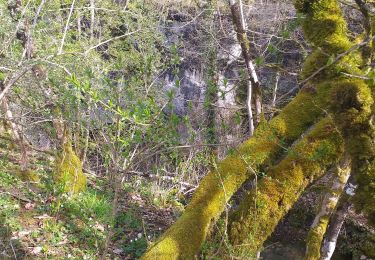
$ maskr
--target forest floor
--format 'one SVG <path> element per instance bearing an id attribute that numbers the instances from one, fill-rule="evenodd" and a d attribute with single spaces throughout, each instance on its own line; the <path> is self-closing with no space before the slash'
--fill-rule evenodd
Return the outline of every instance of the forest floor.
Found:
<path id="1" fill-rule="evenodd" d="M 111 238 L 107 247 L 107 257 L 113 259 L 133 259 L 139 257 L 145 250 L 149 241 L 153 240 L 173 222 L 175 218 L 172 208 L 159 208 L 149 203 L 146 198 L 132 192 L 122 191 L 119 195 L 118 213 L 114 223 L 114 228 L 110 228 L 112 215 L 112 198 L 103 191 L 90 186 L 86 191 L 75 197 L 57 197 L 48 189 L 33 186 L 16 178 L 10 173 L 0 169 L 0 206 L 1 210 L 0 221 L 0 259 L 23 259 L 29 257 L 33 259 L 39 258 L 56 259 L 94 259 L 98 257 L 98 252 L 103 252 L 106 242 L 106 236 L 111 232 Z"/>

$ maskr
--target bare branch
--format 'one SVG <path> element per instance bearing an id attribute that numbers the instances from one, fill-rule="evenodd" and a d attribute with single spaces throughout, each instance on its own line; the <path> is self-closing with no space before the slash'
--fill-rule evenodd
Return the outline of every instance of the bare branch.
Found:
<path id="1" fill-rule="evenodd" d="M 69 26 L 71 16 L 73 12 L 75 1 L 76 0 L 73 0 L 71 6 L 67 21 L 65 26 L 63 35 L 60 46 L 58 52 L 58 54 L 61 54 L 63 50 L 63 47 L 65 39 Z"/>
<path id="2" fill-rule="evenodd" d="M 115 37 L 104 41 L 99 43 L 99 44 L 96 45 L 91 47 L 84 52 L 84 55 L 87 55 L 91 50 L 95 49 L 100 46 L 113 41 L 123 38 L 127 36 L 129 36 L 136 33 L 140 31 L 141 30 L 137 30 L 132 32 L 131 32 Z"/>
<path id="3" fill-rule="evenodd" d="M 5 95 L 10 89 L 25 73 L 33 67 L 31 66 L 25 66 L 20 70 L 15 73 L 14 74 L 10 79 L 5 81 L 3 89 L 1 93 L 0 94 L 0 101 L 2 100 Z"/>

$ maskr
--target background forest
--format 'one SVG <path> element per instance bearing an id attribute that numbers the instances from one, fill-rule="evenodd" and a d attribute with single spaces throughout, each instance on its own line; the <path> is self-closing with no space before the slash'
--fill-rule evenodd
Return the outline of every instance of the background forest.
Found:
<path id="1" fill-rule="evenodd" d="M 374 85 L 375 3 L 370 0 L 241 0 L 0 0 L 0 259 L 319 259 L 375 259 L 375 204 Z"/>

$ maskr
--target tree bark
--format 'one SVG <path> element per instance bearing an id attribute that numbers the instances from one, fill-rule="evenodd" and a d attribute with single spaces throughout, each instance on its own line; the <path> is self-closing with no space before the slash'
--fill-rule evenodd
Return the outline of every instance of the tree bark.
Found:
<path id="1" fill-rule="evenodd" d="M 253 136 L 255 128 L 254 123 L 253 113 L 252 108 L 252 97 L 253 95 L 252 90 L 253 90 L 252 86 L 251 81 L 247 81 L 247 96 L 246 105 L 248 114 L 249 126 L 249 137 Z"/>
<path id="2" fill-rule="evenodd" d="M 27 146 L 25 142 L 23 134 L 20 130 L 17 124 L 15 123 L 12 111 L 10 110 L 7 98 L 4 97 L 0 102 L 1 102 L 1 107 L 6 119 L 9 123 L 11 129 L 12 139 L 15 141 L 19 148 L 21 153 L 21 160 L 20 164 L 21 168 L 21 173 L 25 173 L 28 169 L 29 157 L 28 158 Z M 0 89 L 1 91 L 1 87 L 0 85 Z"/>
<path id="3" fill-rule="evenodd" d="M 272 100 L 271 107 L 272 111 L 270 115 L 270 119 L 271 118 L 274 116 L 274 112 L 276 108 L 276 104 L 277 94 L 278 87 L 280 76 L 280 72 L 278 71 L 277 70 L 275 78 L 275 82 L 273 90 Z"/>

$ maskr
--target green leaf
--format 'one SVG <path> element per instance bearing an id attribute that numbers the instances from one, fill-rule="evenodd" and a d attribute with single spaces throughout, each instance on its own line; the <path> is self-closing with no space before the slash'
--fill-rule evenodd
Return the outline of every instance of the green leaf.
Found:
<path id="1" fill-rule="evenodd" d="M 259 56 L 261 57 L 257 57 L 255 60 L 255 64 L 258 66 L 262 66 L 260 65 L 264 64 L 265 61 L 263 57 Z"/>
<path id="2" fill-rule="evenodd" d="M 283 30 L 281 33 L 281 37 L 285 38 L 289 38 L 290 36 L 290 32 L 287 30 Z"/>
<path id="3" fill-rule="evenodd" d="M 335 56 L 333 55 L 331 55 L 327 61 L 327 64 L 325 65 L 329 66 L 333 64 L 335 60 Z"/>
<path id="4" fill-rule="evenodd" d="M 226 87 L 228 83 L 228 79 L 226 78 L 224 78 L 223 81 L 224 86 Z"/>

